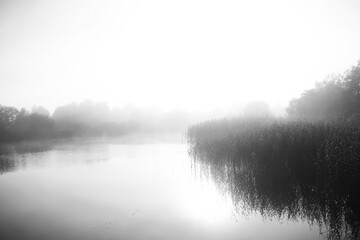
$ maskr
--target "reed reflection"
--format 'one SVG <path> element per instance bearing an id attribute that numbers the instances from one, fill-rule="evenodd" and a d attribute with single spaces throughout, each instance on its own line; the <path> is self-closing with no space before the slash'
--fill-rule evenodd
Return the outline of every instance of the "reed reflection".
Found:
<path id="1" fill-rule="evenodd" d="M 213 180 L 221 192 L 231 198 L 235 208 L 238 214 L 249 214 L 253 212 L 259 212 L 263 217 L 278 220 L 305 220 L 311 225 L 315 224 L 319 225 L 321 230 L 320 234 L 329 239 L 360 239 L 359 231 L 360 227 L 360 191 L 356 183 L 359 179 L 358 174 L 353 174 L 356 169 L 346 169 L 346 165 L 342 170 L 335 164 L 327 164 L 326 156 L 319 156 L 320 160 L 316 162 L 316 166 L 297 166 L 296 161 L 280 156 L 269 156 L 259 153 L 254 153 L 247 157 L 243 157 L 238 154 L 231 154 L 225 151 L 221 153 L 204 148 L 193 143 L 189 151 L 195 164 L 199 165 L 202 173 Z M 299 153 L 298 158 L 307 158 Z"/>

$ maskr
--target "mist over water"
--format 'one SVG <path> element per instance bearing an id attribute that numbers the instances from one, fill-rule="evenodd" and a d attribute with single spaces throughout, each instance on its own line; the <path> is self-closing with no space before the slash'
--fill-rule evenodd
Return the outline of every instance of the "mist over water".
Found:
<path id="1" fill-rule="evenodd" d="M 69 142 L 48 145 L 45 149 L 35 145 L 20 146 L 6 150 L 7 154 L 1 154 L 0 196 L 1 202 L 0 209 L 1 215 L 0 222 L 2 239 L 87 239 L 95 237 L 103 239 L 146 239 L 150 238 L 163 239 L 216 239 L 224 237 L 228 239 L 236 239 L 240 237 L 276 239 L 298 239 L 299 235 L 306 239 L 318 238 L 318 228 L 313 225 L 311 229 L 306 221 L 283 221 L 282 224 L 262 219 L 258 214 L 247 214 L 243 216 L 236 213 L 230 200 L 219 192 L 213 182 L 203 177 L 197 165 L 193 165 L 187 152 L 187 146 L 183 144 L 141 144 L 123 145 L 101 142 Z M 257 229 L 263 229 L 260 233 Z"/>
<path id="2" fill-rule="evenodd" d="M 356 0 L 249 1 L 189 0 L 176 1 L 110 0 L 105 1 L 87 0 L 0 0 L 0 239 L 68 240 L 77 239 L 250 239 L 293 239 L 360 240 L 360 193 L 357 184 L 360 180 L 360 2 Z"/>

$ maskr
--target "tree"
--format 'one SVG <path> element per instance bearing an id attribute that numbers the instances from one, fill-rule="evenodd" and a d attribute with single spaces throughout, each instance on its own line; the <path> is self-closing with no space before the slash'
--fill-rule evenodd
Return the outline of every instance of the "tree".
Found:
<path id="1" fill-rule="evenodd" d="M 34 139 L 49 138 L 54 137 L 55 133 L 55 124 L 53 120 L 46 116 L 38 114 L 26 114 L 24 111 L 23 114 L 19 114 L 15 121 L 14 126 L 13 124 L 12 130 L 15 135 L 18 139 Z"/>
<path id="2" fill-rule="evenodd" d="M 328 116 L 336 114 L 343 114 L 345 105 L 344 100 L 345 93 L 341 83 L 335 80 L 328 80 L 316 84 L 316 88 L 308 90 L 303 93 L 299 99 L 293 99 L 290 103 L 287 109 L 287 113 L 291 116 Z"/>
<path id="3" fill-rule="evenodd" d="M 19 114 L 19 112 L 16 108 L 0 105 L 0 142 L 10 141 L 15 140 L 15 138 L 11 131 L 12 127 L 14 124 L 16 119 Z"/>
<path id="4" fill-rule="evenodd" d="M 315 116 L 327 118 L 334 116 L 349 116 L 355 114 L 360 113 L 360 60 L 357 65 L 354 66 L 344 73 L 345 74 L 333 76 L 324 81 L 316 83 L 315 88 L 305 91 L 300 98 L 291 100 L 286 111 L 291 116 Z"/>
<path id="5" fill-rule="evenodd" d="M 109 107 L 106 103 L 95 103 L 89 100 L 87 100 L 79 104 L 74 103 L 56 108 L 52 116 L 53 119 L 59 123 L 74 124 L 84 124 L 92 127 L 104 122 L 108 122 L 111 119 Z"/>
<path id="6" fill-rule="evenodd" d="M 360 113 L 360 61 L 358 61 L 357 65 L 348 70 L 345 75 L 343 82 L 344 82 L 344 85 L 346 97 L 347 111 L 353 113 Z"/>
<path id="7" fill-rule="evenodd" d="M 19 114 L 19 112 L 16 108 L 12 107 L 8 107 L 6 106 L 0 105 L 0 129 L 8 130 L 12 125 L 16 119 Z"/>
<path id="8" fill-rule="evenodd" d="M 31 113 L 35 113 L 40 115 L 44 115 L 45 116 L 50 117 L 50 112 L 48 110 L 41 106 L 33 106 L 32 109 Z"/>

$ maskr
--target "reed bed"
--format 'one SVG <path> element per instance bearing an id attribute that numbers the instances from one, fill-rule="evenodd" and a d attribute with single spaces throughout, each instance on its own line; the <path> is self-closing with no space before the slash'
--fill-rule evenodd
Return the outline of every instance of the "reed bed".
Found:
<path id="1" fill-rule="evenodd" d="M 189 127 L 187 134 L 191 154 L 197 162 L 201 163 L 212 177 L 232 198 L 235 204 L 244 210 L 261 212 L 265 217 L 286 217 L 292 219 L 305 219 L 311 222 L 316 222 L 325 228 L 328 239 L 360 239 L 360 187 L 356 184 L 360 183 L 360 126 L 358 117 L 333 119 L 329 120 L 315 119 L 283 119 L 264 117 L 258 118 L 239 118 L 208 121 Z"/>

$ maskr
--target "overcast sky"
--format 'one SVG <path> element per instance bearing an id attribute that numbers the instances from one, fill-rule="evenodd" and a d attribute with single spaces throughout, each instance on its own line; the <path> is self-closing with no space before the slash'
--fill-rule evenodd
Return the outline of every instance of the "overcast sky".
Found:
<path id="1" fill-rule="evenodd" d="M 121 106 L 128 102 L 137 105 L 151 105 L 166 109 L 176 108 L 207 109 L 237 105 L 252 100 L 264 100 L 272 104 L 276 103 L 286 105 L 291 98 L 298 97 L 303 90 L 312 87 L 315 81 L 323 80 L 327 74 L 341 72 L 355 64 L 360 57 L 360 0 L 347 0 L 255 1 L 213 1 L 209 0 L 147 1 L 37 0 L 0 0 L 0 104 L 30 108 L 34 105 L 43 105 L 52 112 L 56 106 L 88 99 L 107 102 L 112 106 Z"/>

